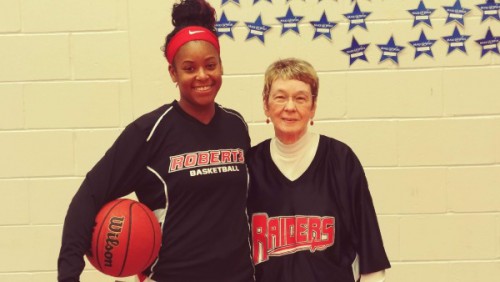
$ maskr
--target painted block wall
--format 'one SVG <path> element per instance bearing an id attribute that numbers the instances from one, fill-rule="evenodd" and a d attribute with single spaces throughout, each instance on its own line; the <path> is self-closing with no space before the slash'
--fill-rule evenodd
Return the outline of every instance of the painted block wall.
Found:
<path id="1" fill-rule="evenodd" d="M 407 11 L 418 7 L 420 0 L 357 0 L 360 10 L 371 13 L 366 19 L 367 30 L 359 26 L 350 30 L 348 21 L 344 14 L 352 12 L 355 4 L 350 0 L 209 0 L 220 15 L 224 12 L 229 20 L 238 21 L 232 29 L 233 38 L 224 34 L 220 38 L 225 81 L 217 99 L 220 104 L 240 111 L 248 122 L 253 145 L 273 135 L 272 125 L 265 125 L 261 99 L 264 69 L 275 59 L 294 56 L 309 60 L 318 70 L 321 82 L 315 125 L 310 129 L 348 143 L 357 154 L 365 168 L 392 268 L 387 271 L 387 282 L 458 282 L 493 281 L 500 276 L 500 83 L 500 55 L 492 52 L 481 55 L 482 48 L 476 41 L 485 37 L 489 28 L 494 36 L 500 37 L 500 22 L 492 17 L 482 21 L 482 11 L 477 7 L 486 0 L 461 1 L 462 6 L 471 10 L 465 16 L 463 25 L 455 21 L 447 22 L 448 14 L 442 6 L 453 6 L 456 0 L 426 0 L 424 5 L 435 10 L 430 19 L 432 27 L 421 23 L 413 27 L 414 17 Z M 105 0 L 0 0 L 0 281 L 33 282 L 55 281 L 62 226 L 68 204 L 87 172 L 104 153 L 125 126 L 139 116 L 177 98 L 179 93 L 170 80 L 161 50 L 165 35 L 171 30 L 170 15 L 173 1 Z M 404 48 L 398 55 L 398 64 L 388 60 L 382 61 L 378 44 L 386 44 L 391 36 Z M 299 34 L 291 31 L 281 34 L 282 25 L 277 18 L 285 16 L 289 7 L 298 15 L 305 17 L 298 24 Z M 470 37 L 465 43 L 466 53 L 458 50 L 448 53 L 448 43 L 441 37 L 450 36 L 455 28 Z M 315 30 L 309 21 L 319 21 L 323 12 L 337 25 L 330 30 L 331 40 L 325 36 L 314 38 Z M 417 40 L 422 32 L 436 43 L 431 47 L 433 57 L 423 54 L 415 59 L 415 48 L 408 42 Z M 353 37 L 361 44 L 369 44 L 365 54 L 367 61 L 359 59 L 350 64 L 348 55 L 341 51 L 351 46 Z M 254 23 L 259 16 L 271 29 L 264 34 L 264 43 L 256 37 L 247 40 L 250 31 L 245 23 Z M 81 281 L 115 281 L 87 267 Z"/>

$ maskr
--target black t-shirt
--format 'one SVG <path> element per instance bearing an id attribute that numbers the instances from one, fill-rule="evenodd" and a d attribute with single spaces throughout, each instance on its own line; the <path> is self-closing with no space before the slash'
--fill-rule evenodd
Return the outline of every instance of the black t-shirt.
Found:
<path id="1" fill-rule="evenodd" d="M 158 282 L 212 281 L 245 282 L 253 281 L 253 268 L 250 255 L 248 220 L 245 207 L 246 203 L 248 177 L 244 157 L 250 145 L 247 125 L 239 113 L 216 104 L 215 117 L 206 125 L 186 114 L 175 101 L 143 116 L 126 127 L 122 133 L 105 155 L 87 175 L 70 206 L 65 223 L 58 268 L 60 281 L 76 281 L 83 269 L 83 254 L 89 249 L 91 233 L 96 213 L 106 202 L 135 192 L 139 200 L 153 210 L 162 225 L 163 236 L 162 245 L 158 260 L 145 272 Z"/>
<path id="2" fill-rule="evenodd" d="M 354 282 L 352 265 L 358 253 L 361 273 L 370 273 L 389 268 L 390 264 L 385 252 L 374 208 L 364 172 L 358 159 L 348 146 L 334 139 L 321 135 L 317 151 L 310 165 L 300 177 L 293 181 L 284 176 L 272 160 L 270 152 L 270 139 L 250 149 L 247 159 L 250 175 L 250 186 L 248 200 L 248 210 L 251 226 L 252 252 L 256 270 L 256 278 L 258 282 Z"/>

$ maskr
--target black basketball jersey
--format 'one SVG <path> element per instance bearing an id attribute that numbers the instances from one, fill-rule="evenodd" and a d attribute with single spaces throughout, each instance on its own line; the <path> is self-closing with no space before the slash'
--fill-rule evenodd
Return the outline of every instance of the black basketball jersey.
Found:
<path id="1" fill-rule="evenodd" d="M 286 178 L 272 160 L 270 153 L 270 139 L 252 148 L 246 156 L 250 174 L 250 187 L 248 199 L 248 209 L 251 225 L 252 253 L 258 282 L 354 282 L 352 265 L 358 253 L 361 273 L 370 273 L 389 268 L 390 264 L 385 252 L 375 212 L 362 166 L 353 152 L 348 146 L 334 139 L 321 135 L 317 151 L 310 165 L 300 177 L 293 181 Z"/>
<path id="2" fill-rule="evenodd" d="M 247 126 L 239 113 L 216 105 L 215 115 L 209 124 L 203 124 L 186 114 L 175 101 L 141 117 L 126 127 L 122 133 L 105 155 L 88 174 L 72 202 L 66 220 L 59 263 L 59 277 L 78 277 L 82 269 L 64 268 L 75 264 L 74 252 L 82 254 L 88 250 L 92 225 L 98 209 L 108 201 L 135 192 L 139 200 L 153 210 L 162 224 L 163 238 L 159 258 L 147 272 L 156 281 L 180 282 L 193 281 L 209 281 L 248 282 L 254 280 L 249 241 L 249 229 L 246 208 L 248 177 L 245 162 L 245 153 L 251 145 Z"/>

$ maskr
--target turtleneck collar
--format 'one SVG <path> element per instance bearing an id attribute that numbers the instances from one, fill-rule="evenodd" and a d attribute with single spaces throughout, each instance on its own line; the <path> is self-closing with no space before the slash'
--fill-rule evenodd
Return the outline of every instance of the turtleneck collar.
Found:
<path id="1" fill-rule="evenodd" d="M 316 153 L 319 142 L 319 134 L 310 132 L 306 132 L 299 140 L 292 144 L 285 144 L 275 137 L 271 139 L 270 147 L 271 157 L 273 161 L 283 174 L 292 181 L 300 177 L 310 165 Z"/>

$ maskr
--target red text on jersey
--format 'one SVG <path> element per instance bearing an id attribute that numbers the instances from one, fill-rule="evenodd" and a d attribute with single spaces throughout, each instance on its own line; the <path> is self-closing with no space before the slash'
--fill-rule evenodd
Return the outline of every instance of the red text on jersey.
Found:
<path id="1" fill-rule="evenodd" d="M 170 161 L 169 172 L 173 172 L 186 169 L 198 168 L 199 167 L 214 166 L 224 164 L 243 164 L 245 160 L 244 159 L 244 151 L 241 149 L 223 149 L 219 150 L 216 150 L 193 152 L 172 156 L 170 157 Z"/>
<path id="2" fill-rule="evenodd" d="M 270 256 L 281 256 L 301 251 L 309 250 L 310 252 L 314 252 L 318 250 L 324 250 L 334 244 L 335 232 L 335 218 L 327 216 L 323 217 L 317 216 L 289 216 L 273 217 L 269 218 L 267 214 L 263 213 L 257 213 L 252 216 L 252 250 L 254 263 L 257 264 L 268 260 Z"/>

